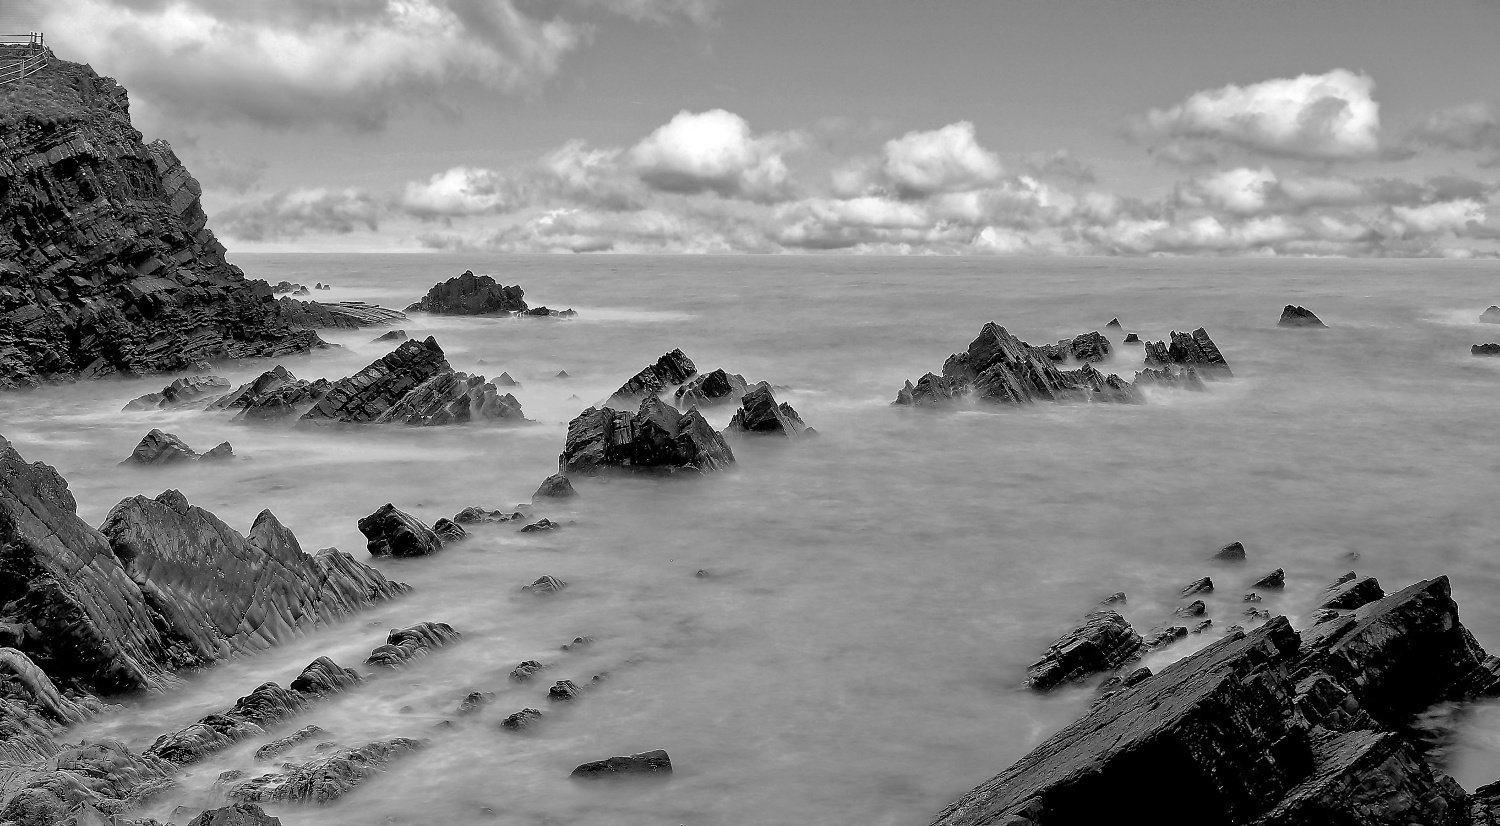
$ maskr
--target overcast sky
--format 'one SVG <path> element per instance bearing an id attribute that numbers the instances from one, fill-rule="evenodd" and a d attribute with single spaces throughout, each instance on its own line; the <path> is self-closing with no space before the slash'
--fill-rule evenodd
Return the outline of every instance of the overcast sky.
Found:
<path id="1" fill-rule="evenodd" d="M 0 0 L 0 29 L 43 29 L 60 58 L 89 63 L 129 88 L 137 128 L 170 141 L 203 184 L 212 226 L 232 250 L 422 250 L 685 252 L 790 251 L 1088 254 L 1493 255 L 1500 245 L 1500 0 L 350 0 Z"/>

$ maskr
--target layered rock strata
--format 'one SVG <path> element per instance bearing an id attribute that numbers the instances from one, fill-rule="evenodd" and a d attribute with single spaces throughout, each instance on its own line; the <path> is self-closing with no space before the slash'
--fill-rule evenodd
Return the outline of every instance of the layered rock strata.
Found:
<path id="1" fill-rule="evenodd" d="M 717 369 L 706 374 L 699 375 L 677 389 L 674 397 L 678 407 L 684 409 L 692 407 L 708 408 L 731 403 L 739 399 L 750 390 L 750 386 L 743 376 L 726 372 L 722 369 Z"/>
<path id="2" fill-rule="evenodd" d="M 725 433 L 744 435 L 758 435 L 781 436 L 790 440 L 806 434 L 815 434 L 788 403 L 777 403 L 769 383 L 762 382 L 742 396 L 740 409 L 735 412 Z"/>
<path id="3" fill-rule="evenodd" d="M 231 787 L 226 795 L 233 800 L 264 803 L 289 802 L 324 804 L 335 800 L 371 778 L 383 772 L 390 763 L 424 747 L 425 742 L 407 738 L 392 738 L 373 742 L 357 748 L 346 748 L 316 758 L 306 763 L 285 766 L 282 771 L 250 779 Z"/>
<path id="4" fill-rule="evenodd" d="M 635 414 L 610 408 L 589 408 L 570 422 L 564 451 L 559 458 L 559 471 L 564 474 L 594 475 L 606 470 L 655 473 L 681 471 L 707 473 L 726 468 L 734 462 L 733 452 L 720 434 L 713 429 L 695 408 L 683 414 L 655 396 L 647 396 Z"/>
<path id="5" fill-rule="evenodd" d="M 414 659 L 428 655 L 432 650 L 460 640 L 462 635 L 446 623 L 427 621 L 406 628 L 390 630 L 386 643 L 372 650 L 365 664 L 389 668 L 400 668 Z"/>
<path id="6" fill-rule="evenodd" d="M 654 396 L 669 387 L 682 384 L 697 375 L 697 368 L 681 349 L 675 349 L 660 357 L 655 363 L 644 368 L 625 382 L 610 398 L 609 403 L 632 403 L 644 397 Z"/>
<path id="7" fill-rule="evenodd" d="M 520 404 L 513 395 L 501 393 L 481 376 L 472 376 L 452 370 L 436 340 L 429 336 L 425 341 L 408 340 L 355 375 L 333 383 L 300 418 L 301 422 L 312 424 L 350 424 L 387 423 L 417 425 L 440 425 L 482 420 L 524 421 Z"/>
<path id="8" fill-rule="evenodd" d="M 134 411 L 168 409 L 194 404 L 208 403 L 228 392 L 232 386 L 227 380 L 216 376 L 191 376 L 177 379 L 158 392 L 140 396 L 125 405 L 122 411 Z"/>
<path id="9" fill-rule="evenodd" d="M 167 433 L 159 429 L 153 429 L 141 439 L 130 456 L 119 464 L 126 465 L 158 466 L 203 461 L 217 461 L 232 458 L 233 450 L 229 442 L 223 442 L 203 454 L 197 453 L 175 434 Z"/>
<path id="10" fill-rule="evenodd" d="M 302 416 L 329 391 L 333 384 L 325 379 L 313 381 L 299 379 L 283 367 L 277 366 L 209 404 L 207 410 L 238 410 L 235 421 L 275 421 Z"/>
<path id="11" fill-rule="evenodd" d="M 1203 378 L 1213 378 L 1219 375 L 1231 378 L 1232 372 L 1223 355 L 1204 329 L 1200 327 L 1191 333 L 1172 332 L 1168 341 L 1144 342 L 1145 363 L 1149 368 L 1169 365 L 1192 365 Z"/>

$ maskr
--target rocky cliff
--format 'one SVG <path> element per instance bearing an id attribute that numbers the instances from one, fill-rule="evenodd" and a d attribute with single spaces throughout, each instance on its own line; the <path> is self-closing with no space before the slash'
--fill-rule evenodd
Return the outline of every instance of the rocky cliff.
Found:
<path id="1" fill-rule="evenodd" d="M 316 334 L 288 323 L 265 282 L 247 280 L 240 269 L 227 263 L 199 202 L 200 187 L 163 140 L 147 144 L 131 124 L 126 90 L 88 67 L 52 58 L 43 70 L 23 82 L 0 86 L 0 389 L 31 386 L 50 379 L 177 370 L 207 359 L 274 356 L 303 351 L 321 343 Z"/>

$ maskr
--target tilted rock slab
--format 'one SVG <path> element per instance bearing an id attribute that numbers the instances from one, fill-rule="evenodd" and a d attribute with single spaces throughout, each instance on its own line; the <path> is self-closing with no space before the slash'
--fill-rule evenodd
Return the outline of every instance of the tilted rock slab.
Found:
<path id="1" fill-rule="evenodd" d="M 276 420 L 301 416 L 331 388 L 332 384 L 325 379 L 310 381 L 300 379 L 279 365 L 207 405 L 207 410 L 239 410 L 236 420 Z"/>
<path id="2" fill-rule="evenodd" d="M 158 466 L 205 461 L 216 461 L 233 458 L 233 449 L 229 442 L 223 442 L 203 454 L 198 454 L 179 437 L 158 429 L 152 429 L 141 440 L 128 458 L 119 464 L 124 465 Z"/>
<path id="3" fill-rule="evenodd" d="M 1212 378 L 1219 374 L 1230 378 L 1233 374 L 1227 362 L 1204 328 L 1200 327 L 1191 333 L 1171 332 L 1170 341 L 1145 342 L 1145 364 L 1152 367 L 1172 364 L 1181 365 L 1193 365 L 1199 368 L 1201 377 Z"/>
<path id="4" fill-rule="evenodd" d="M 1098 611 L 1091 615 L 1084 624 L 1065 634 L 1050 646 L 1042 658 L 1028 667 L 1027 686 L 1039 691 L 1047 691 L 1064 683 L 1115 669 L 1141 656 L 1144 644 L 1141 637 L 1121 615 L 1113 611 Z"/>
<path id="5" fill-rule="evenodd" d="M 1284 309 L 1278 321 L 1278 326 L 1290 327 L 1326 328 L 1325 324 L 1311 311 L 1303 307 L 1287 304 Z"/>
<path id="6" fill-rule="evenodd" d="M 358 520 L 357 527 L 367 539 L 367 550 L 375 557 L 391 556 L 400 557 L 424 556 L 435 553 L 443 547 L 443 540 L 435 531 L 420 520 L 396 508 L 390 503 L 386 503 L 373 513 Z"/>
<path id="7" fill-rule="evenodd" d="M 435 338 L 429 337 L 424 341 L 408 340 L 355 375 L 335 382 L 301 418 L 301 422 L 317 424 L 342 423 L 356 424 L 383 423 L 418 425 L 440 425 L 482 420 L 524 421 L 520 404 L 512 395 L 500 393 L 493 383 L 486 382 L 482 376 L 472 376 L 452 370 Z"/>
<path id="8" fill-rule="evenodd" d="M 700 375 L 679 387 L 674 396 L 677 406 L 683 409 L 694 407 L 707 408 L 735 402 L 751 389 L 743 375 L 728 373 L 722 369 L 717 369 L 709 373 Z"/>
<path id="9" fill-rule="evenodd" d="M 786 403 L 778 404 L 768 383 L 762 382 L 742 397 L 740 409 L 733 415 L 726 432 L 740 434 L 779 435 L 789 439 L 796 438 L 810 429 L 790 405 Z"/>
<path id="10" fill-rule="evenodd" d="M 414 659 L 428 655 L 432 649 L 445 646 L 461 639 L 462 635 L 446 623 L 426 621 L 406 628 L 390 630 L 386 643 L 372 650 L 364 664 L 398 669 Z"/>
<path id="11" fill-rule="evenodd" d="M 609 408 L 589 408 L 570 422 L 564 451 L 559 458 L 559 471 L 564 474 L 594 475 L 605 470 L 660 472 L 686 470 L 707 473 L 725 468 L 734 463 L 733 452 L 720 434 L 712 428 L 696 409 L 683 413 L 654 396 L 648 396 L 634 415 Z"/>
<path id="12" fill-rule="evenodd" d="M 669 386 L 682 384 L 697 375 L 697 369 L 691 360 L 679 349 L 674 349 L 629 379 L 611 396 L 609 403 L 633 403 L 642 397 L 655 395 Z"/>
<path id="13" fill-rule="evenodd" d="M 177 379 L 158 392 L 146 394 L 135 399 L 125 405 L 122 411 L 134 411 L 168 409 L 196 403 L 206 403 L 230 391 L 231 386 L 227 379 L 216 376 L 194 376 Z"/>

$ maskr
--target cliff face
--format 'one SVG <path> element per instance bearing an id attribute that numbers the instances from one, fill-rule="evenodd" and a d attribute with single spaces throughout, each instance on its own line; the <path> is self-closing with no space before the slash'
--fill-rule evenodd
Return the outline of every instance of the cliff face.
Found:
<path id="1" fill-rule="evenodd" d="M 0 389 L 33 385 L 48 379 L 175 370 L 206 359 L 286 355 L 321 343 L 315 333 L 288 325 L 264 282 L 247 280 L 240 269 L 227 263 L 198 200 L 202 190 L 163 140 L 148 144 L 131 125 L 126 91 L 111 79 L 98 76 L 90 67 L 53 59 L 45 69 L 21 82 L 0 86 Z"/>

